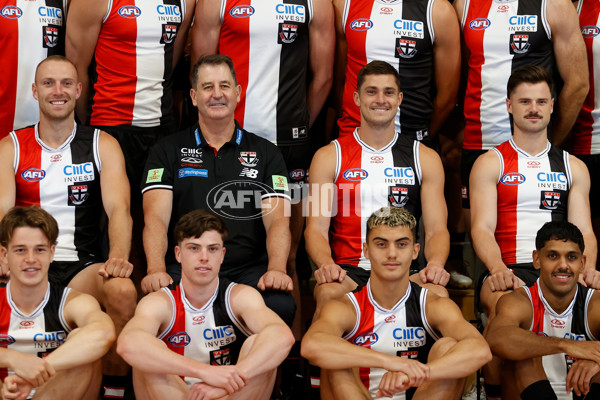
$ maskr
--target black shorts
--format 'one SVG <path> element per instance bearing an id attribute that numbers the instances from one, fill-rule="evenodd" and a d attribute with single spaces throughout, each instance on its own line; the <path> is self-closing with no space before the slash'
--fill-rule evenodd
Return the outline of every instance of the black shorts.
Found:
<path id="1" fill-rule="evenodd" d="M 170 122 L 156 127 L 145 128 L 126 125 L 114 126 L 97 126 L 95 127 L 108 133 L 118 141 L 125 158 L 126 170 L 130 185 L 131 193 L 131 204 L 141 204 L 142 197 L 140 187 L 148 153 L 157 140 L 170 134 L 175 133 L 176 127 L 174 122 Z"/>
<path id="2" fill-rule="evenodd" d="M 529 286 L 533 285 L 538 278 L 540 274 L 538 270 L 534 268 L 533 263 L 522 263 L 509 265 L 507 267 L 512 270 L 515 276 L 522 280 L 525 284 L 525 286 Z M 477 288 L 477 292 L 480 292 L 484 282 L 490 274 L 487 268 L 482 274 L 478 282 Z"/>
<path id="3" fill-rule="evenodd" d="M 346 264 L 339 264 L 341 268 L 342 268 L 347 272 L 347 276 L 351 278 L 358 286 L 356 290 L 359 290 L 366 285 L 370 277 L 370 271 L 363 268 L 352 265 Z M 409 274 L 412 275 L 419 272 L 422 269 L 416 259 L 412 261 Z"/>
<path id="4" fill-rule="evenodd" d="M 50 265 L 48 274 L 49 282 L 53 285 L 67 286 L 70 282 L 80 271 L 93 264 L 102 262 L 102 261 L 90 259 L 75 261 L 53 261 Z"/>
<path id="5" fill-rule="evenodd" d="M 292 145 L 277 145 L 283 156 L 288 172 L 288 178 L 291 194 L 292 204 L 296 204 L 303 198 L 307 196 L 308 192 L 308 179 L 310 162 L 311 162 L 313 154 L 311 147 L 311 143 L 308 141 Z"/>
<path id="6" fill-rule="evenodd" d="M 487 152 L 487 150 L 476 150 L 462 149 L 461 164 L 460 168 L 461 170 L 461 192 L 462 198 L 463 208 L 470 209 L 469 177 L 474 164 L 477 158 L 481 155 Z"/>
<path id="7" fill-rule="evenodd" d="M 592 218 L 596 218 L 600 217 L 600 207 L 594 206 L 595 202 L 600 196 L 600 154 L 596 154 L 592 155 L 577 155 L 576 157 L 585 163 L 588 169 L 590 177 L 591 184 L 589 197 L 590 199 L 590 209 Z"/>

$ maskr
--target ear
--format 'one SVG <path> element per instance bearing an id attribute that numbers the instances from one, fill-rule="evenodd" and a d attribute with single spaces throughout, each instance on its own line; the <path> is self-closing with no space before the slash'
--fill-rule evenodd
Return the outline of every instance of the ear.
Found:
<path id="1" fill-rule="evenodd" d="M 417 259 L 420 251 L 420 245 L 419 243 L 415 243 L 413 247 L 413 255 L 412 259 L 415 260 Z"/>
<path id="2" fill-rule="evenodd" d="M 174 249 L 174 254 L 177 261 L 177 262 L 181 264 L 181 250 L 178 244 Z"/>
<path id="3" fill-rule="evenodd" d="M 196 107 L 197 107 L 196 96 L 196 90 L 192 88 L 190 90 L 190 96 L 192 100 L 193 105 Z"/>
<path id="4" fill-rule="evenodd" d="M 76 99 L 79 99 L 80 96 L 82 91 L 82 83 L 80 82 L 78 82 L 76 86 Z"/>
<path id="5" fill-rule="evenodd" d="M 532 255 L 534 268 L 539 270 L 540 268 L 541 270 L 541 264 L 537 250 L 533 250 Z"/>
<path id="6" fill-rule="evenodd" d="M 364 242 L 362 248 L 363 246 L 363 253 L 366 259 L 369 259 L 368 250 L 368 246 L 366 242 Z"/>
<path id="7" fill-rule="evenodd" d="M 34 82 L 32 85 L 32 90 L 33 96 L 36 100 L 40 101 L 39 100 L 37 92 L 36 84 Z"/>
<path id="8" fill-rule="evenodd" d="M 512 106 L 511 101 L 508 97 L 506 100 L 506 102 L 507 110 L 509 114 L 512 114 Z"/>
<path id="9" fill-rule="evenodd" d="M 360 107 L 360 99 L 359 94 L 356 90 L 353 94 L 353 96 L 354 102 L 356 106 Z"/>
<path id="10" fill-rule="evenodd" d="M 238 84 L 235 88 L 237 92 L 237 103 L 239 103 L 241 99 L 242 88 L 241 85 Z"/>
<path id="11" fill-rule="evenodd" d="M 551 109 L 551 113 L 553 113 L 555 99 L 553 98 L 551 98 L 551 103 L 550 101 Z"/>
<path id="12" fill-rule="evenodd" d="M 403 100 L 403 92 L 399 92 L 398 99 L 399 104 L 401 104 Z"/>

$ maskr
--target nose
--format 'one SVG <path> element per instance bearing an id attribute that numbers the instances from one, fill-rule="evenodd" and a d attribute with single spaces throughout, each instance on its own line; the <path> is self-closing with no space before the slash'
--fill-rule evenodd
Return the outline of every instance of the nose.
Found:
<path id="1" fill-rule="evenodd" d="M 35 250 L 33 249 L 26 252 L 26 261 L 30 263 L 33 262 L 35 262 Z"/>
<path id="2" fill-rule="evenodd" d="M 379 91 L 376 95 L 375 97 L 375 101 L 378 103 L 384 103 L 385 101 L 385 95 L 383 91 Z"/>
<path id="3" fill-rule="evenodd" d="M 221 88 L 217 85 L 216 85 L 213 90 L 213 96 L 214 98 L 218 98 L 222 97 L 222 93 L 223 93 Z"/>

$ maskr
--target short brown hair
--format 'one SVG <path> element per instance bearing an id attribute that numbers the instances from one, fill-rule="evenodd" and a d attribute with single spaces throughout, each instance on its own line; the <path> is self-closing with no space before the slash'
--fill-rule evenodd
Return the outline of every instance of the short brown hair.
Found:
<path id="1" fill-rule="evenodd" d="M 73 67 L 77 74 L 77 68 L 75 64 L 70 60 L 64 56 L 60 55 L 51 55 L 46 58 L 39 63 L 36 68 L 35 73 L 35 79 L 37 79 L 37 74 L 39 69 L 44 63 L 52 61 L 60 62 L 64 62 L 69 64 Z"/>
<path id="2" fill-rule="evenodd" d="M 204 209 L 198 209 L 190 212 L 182 216 L 174 227 L 174 239 L 178 245 L 182 243 L 184 239 L 191 238 L 200 237 L 204 232 L 213 230 L 218 232 L 221 236 L 222 240 L 225 241 L 228 233 L 225 223 L 221 218 L 209 211 Z"/>
<path id="3" fill-rule="evenodd" d="M 36 205 L 26 207 L 12 207 L 0 222 L 0 244 L 5 247 L 8 247 L 16 228 L 23 227 L 28 227 L 40 229 L 47 238 L 50 245 L 56 244 L 59 230 L 57 222 L 48 212 Z"/>
<path id="4" fill-rule="evenodd" d="M 540 66 L 530 64 L 519 68 L 514 71 L 509 78 L 507 85 L 507 98 L 509 98 L 518 85 L 525 83 L 535 84 L 537 83 L 546 82 L 552 94 L 554 91 L 554 85 L 552 77 L 546 69 Z"/>
<path id="5" fill-rule="evenodd" d="M 417 232 L 416 233 L 417 222 L 414 216 L 408 210 L 403 207 L 382 207 L 371 214 L 367 221 L 367 229 L 366 236 L 368 237 L 370 232 L 374 229 L 379 226 L 397 227 L 400 226 L 408 228 L 412 233 L 413 237 L 413 241 L 415 241 Z"/>
<path id="6" fill-rule="evenodd" d="M 398 91 L 400 91 L 400 77 L 397 70 L 390 64 L 384 61 L 374 60 L 364 66 L 359 72 L 357 76 L 357 85 L 356 90 L 359 91 L 365 80 L 367 75 L 393 75 Z"/>
<path id="7" fill-rule="evenodd" d="M 206 55 L 199 58 L 193 67 L 192 80 L 192 88 L 195 90 L 198 82 L 198 71 L 202 65 L 210 65 L 214 66 L 221 65 L 226 65 L 229 69 L 232 75 L 235 84 L 237 87 L 238 83 L 234 66 L 232 59 L 229 56 L 221 54 L 214 54 L 212 55 Z"/>

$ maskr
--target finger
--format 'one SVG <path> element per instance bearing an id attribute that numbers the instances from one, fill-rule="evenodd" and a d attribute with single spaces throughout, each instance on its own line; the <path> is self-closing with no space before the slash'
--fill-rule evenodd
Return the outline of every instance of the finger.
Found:
<path id="1" fill-rule="evenodd" d="M 98 274 L 103 277 L 108 278 L 108 275 L 106 271 L 106 267 L 107 266 L 103 265 L 99 267 Z"/>
<path id="2" fill-rule="evenodd" d="M 347 271 L 345 269 L 341 268 L 340 267 L 339 273 L 338 282 L 342 283 L 347 275 Z"/>
<path id="3" fill-rule="evenodd" d="M 288 282 L 287 286 L 286 291 L 289 292 L 293 291 L 293 282 L 291 278 L 288 281 Z"/>
<path id="4" fill-rule="evenodd" d="M 314 276 L 317 283 L 317 284 L 321 284 L 326 283 L 322 275 L 322 273 L 320 269 L 319 269 L 314 272 Z"/>
<path id="5" fill-rule="evenodd" d="M 266 290 L 265 289 L 265 286 L 263 277 L 261 277 L 258 282 L 257 284 L 257 288 L 261 290 L 262 291 Z"/>

